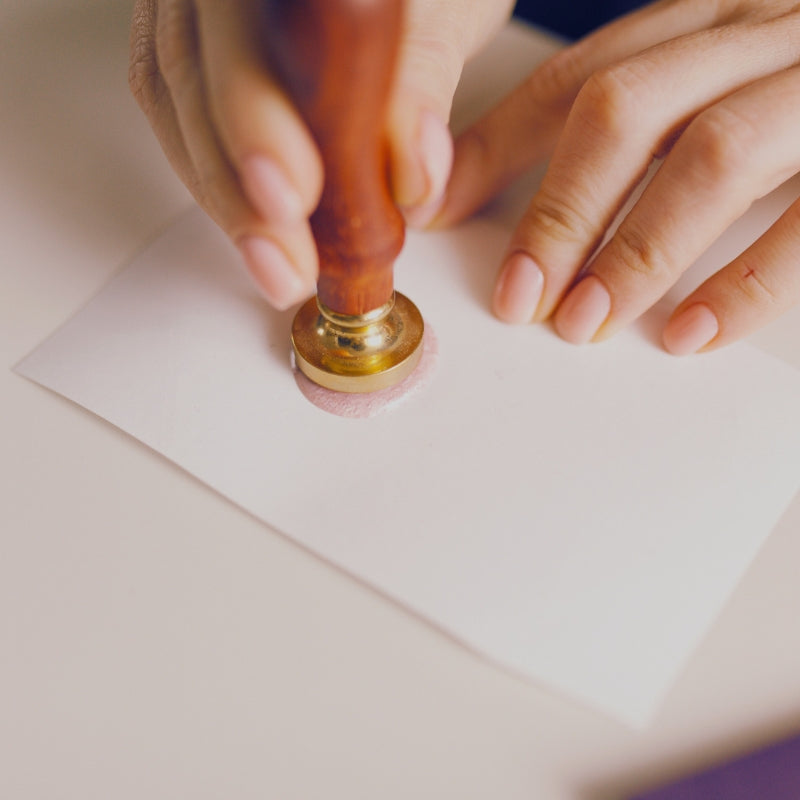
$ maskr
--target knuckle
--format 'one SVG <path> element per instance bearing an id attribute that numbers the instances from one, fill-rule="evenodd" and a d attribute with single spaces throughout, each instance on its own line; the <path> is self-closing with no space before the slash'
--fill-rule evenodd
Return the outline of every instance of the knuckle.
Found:
<path id="1" fill-rule="evenodd" d="M 740 256 L 732 272 L 732 278 L 734 287 L 738 293 L 746 298 L 749 303 L 758 306 L 771 306 L 780 304 L 779 292 L 778 287 L 774 286 L 763 266 L 752 261 L 744 256 Z"/>
<path id="2" fill-rule="evenodd" d="M 602 133 L 621 136 L 636 126 L 649 93 L 647 82 L 633 65 L 623 62 L 603 69 L 592 74 L 582 87 L 575 101 L 575 113 L 579 116 L 582 123 Z"/>
<path id="3" fill-rule="evenodd" d="M 546 195 L 535 198 L 529 210 L 527 217 L 531 224 L 554 240 L 564 242 L 572 242 L 595 238 L 595 234 L 589 221 L 583 217 L 578 210 L 561 200 Z"/>
<path id="4" fill-rule="evenodd" d="M 651 280 L 665 278 L 670 273 L 667 265 L 659 250 L 654 244 L 652 239 L 643 234 L 632 225 L 623 223 L 611 240 L 609 245 L 611 257 L 627 272 L 643 276 Z"/>
<path id="5" fill-rule="evenodd" d="M 525 83 L 538 102 L 541 97 L 555 102 L 566 110 L 570 107 L 585 79 L 585 71 L 582 42 L 558 51 L 540 65 Z"/>
<path id="6" fill-rule="evenodd" d="M 692 158 L 711 180 L 717 182 L 738 173 L 743 164 L 747 162 L 754 147 L 758 146 L 761 137 L 753 121 L 727 106 L 717 105 L 698 116 L 688 127 L 683 138 Z"/>

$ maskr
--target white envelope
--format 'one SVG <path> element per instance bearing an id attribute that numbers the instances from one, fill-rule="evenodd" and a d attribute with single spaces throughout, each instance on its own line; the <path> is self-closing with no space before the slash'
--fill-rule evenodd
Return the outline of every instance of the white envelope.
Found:
<path id="1" fill-rule="evenodd" d="M 319 411 L 299 393 L 290 369 L 288 333 L 292 314 L 270 312 L 246 279 L 234 249 L 200 211 L 193 211 L 168 230 L 83 309 L 20 365 L 17 371 L 83 405 L 139 439 L 262 520 L 497 663 L 578 698 L 635 726 L 646 723 L 800 484 L 800 372 L 744 344 L 699 357 L 676 359 L 662 352 L 654 337 L 659 311 L 606 344 L 578 348 L 562 343 L 546 326 L 508 327 L 486 311 L 488 293 L 509 229 L 480 219 L 447 233 L 410 234 L 396 270 L 398 288 L 414 299 L 439 340 L 439 366 L 430 386 L 397 408 L 370 420 L 343 419 Z"/>

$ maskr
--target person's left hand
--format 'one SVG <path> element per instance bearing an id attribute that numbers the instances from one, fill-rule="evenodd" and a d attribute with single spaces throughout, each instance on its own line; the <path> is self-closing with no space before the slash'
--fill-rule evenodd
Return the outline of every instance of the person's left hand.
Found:
<path id="1" fill-rule="evenodd" d="M 800 6 L 789 0 L 663 0 L 619 20 L 556 55 L 457 142 L 453 174 L 438 224 L 447 224 L 468 215 L 516 175 L 554 150 L 545 178 L 513 236 L 497 282 L 493 302 L 496 315 L 510 323 L 553 318 L 557 333 L 574 344 L 607 338 L 646 311 L 748 206 L 800 170 Z M 675 311 L 662 334 L 666 348 L 676 355 L 715 348 L 743 337 L 800 301 L 800 204 L 798 200 L 760 239 L 686 298 Z M 663 164 L 609 241 L 591 258 L 612 222 L 654 158 L 664 156 Z"/>

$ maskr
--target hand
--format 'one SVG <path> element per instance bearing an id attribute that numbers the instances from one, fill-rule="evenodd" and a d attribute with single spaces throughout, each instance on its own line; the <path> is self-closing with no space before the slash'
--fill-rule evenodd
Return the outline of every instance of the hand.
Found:
<path id="1" fill-rule="evenodd" d="M 313 292 L 318 270 L 317 255 L 307 218 L 319 200 L 324 177 L 322 164 L 313 139 L 286 95 L 270 74 L 260 32 L 260 0 L 136 0 L 131 37 L 130 85 L 173 167 L 201 205 L 237 244 L 249 269 L 268 300 L 277 308 L 286 308 Z M 412 223 L 423 224 L 435 213 L 442 198 L 452 162 L 452 142 L 447 126 L 451 103 L 464 61 L 506 19 L 513 0 L 411 0 L 401 43 L 395 90 L 389 108 L 390 171 L 394 196 Z"/>
<path id="2" fill-rule="evenodd" d="M 663 0 L 619 20 L 556 55 L 457 141 L 453 175 L 438 221 L 447 224 L 472 212 L 517 174 L 554 151 L 545 178 L 513 236 L 493 297 L 494 312 L 509 323 L 553 318 L 557 333 L 574 344 L 606 339 L 650 307 L 704 251 L 756 199 L 771 191 L 800 169 L 800 6 L 788 0 Z M 746 335 L 800 301 L 800 200 L 755 243 L 686 298 L 674 312 L 663 333 L 665 347 L 675 355 L 716 348 Z M 608 242 L 590 262 L 605 233 L 655 157 L 665 157 L 656 174 Z"/>

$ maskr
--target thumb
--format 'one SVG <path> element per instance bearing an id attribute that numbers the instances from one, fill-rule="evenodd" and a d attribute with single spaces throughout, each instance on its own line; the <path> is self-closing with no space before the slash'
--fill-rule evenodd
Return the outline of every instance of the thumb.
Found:
<path id="1" fill-rule="evenodd" d="M 453 98 L 465 61 L 505 20 L 510 3 L 493 0 L 427 0 L 409 3 L 399 52 L 395 85 L 388 112 L 388 128 L 392 190 L 395 200 L 412 226 L 422 227 L 434 217 L 443 199 L 453 161 L 453 141 L 448 125 Z M 475 7 L 483 4 L 484 13 L 475 13 Z"/>

